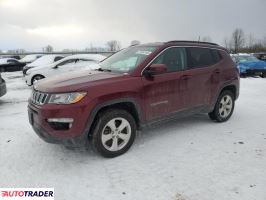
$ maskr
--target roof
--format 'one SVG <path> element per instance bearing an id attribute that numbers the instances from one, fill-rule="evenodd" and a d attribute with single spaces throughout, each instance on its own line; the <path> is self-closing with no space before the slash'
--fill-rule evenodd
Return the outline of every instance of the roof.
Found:
<path id="1" fill-rule="evenodd" d="M 179 40 L 173 40 L 175 41 L 170 41 L 166 42 L 166 44 L 177 43 L 185 44 L 183 43 L 192 44 L 196 44 L 201 45 L 199 44 L 208 45 L 213 45 L 218 46 L 218 44 L 209 42 L 194 41 Z"/>
<path id="2" fill-rule="evenodd" d="M 0 64 L 7 64 L 7 61 L 10 60 L 16 60 L 18 59 L 10 58 L 0 58 Z"/>
<path id="3" fill-rule="evenodd" d="M 215 43 L 208 42 L 194 41 L 178 40 L 172 40 L 174 41 L 163 42 L 165 43 L 160 42 L 152 43 L 137 45 L 135 46 L 153 46 L 157 47 L 158 46 L 165 46 L 178 45 L 182 46 L 180 45 L 189 46 L 191 45 L 196 46 L 201 46 L 217 48 L 220 47 L 218 48 L 224 49 L 224 48 Z"/>
<path id="4" fill-rule="evenodd" d="M 70 58 L 77 59 L 92 59 L 98 61 L 100 61 L 106 58 L 106 57 L 100 54 L 77 54 L 69 56 L 68 56 L 63 59 L 72 59 Z"/>

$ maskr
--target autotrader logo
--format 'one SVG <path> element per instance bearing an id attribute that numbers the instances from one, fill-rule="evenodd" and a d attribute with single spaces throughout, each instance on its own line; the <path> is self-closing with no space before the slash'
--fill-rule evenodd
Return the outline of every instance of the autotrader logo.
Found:
<path id="1" fill-rule="evenodd" d="M 41 200 L 54 200 L 54 188 L 0 188 L 0 200 L 29 200 L 27 199 L 34 200 L 36 199 Z"/>

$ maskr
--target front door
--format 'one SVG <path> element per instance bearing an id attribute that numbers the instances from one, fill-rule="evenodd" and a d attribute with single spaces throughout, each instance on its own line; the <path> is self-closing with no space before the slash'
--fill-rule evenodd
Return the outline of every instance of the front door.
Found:
<path id="1" fill-rule="evenodd" d="M 186 52 L 184 48 L 171 47 L 163 51 L 151 64 L 165 64 L 167 67 L 167 73 L 151 76 L 153 77 L 147 77 L 143 76 L 142 81 L 144 86 L 142 92 L 145 103 L 146 117 L 148 121 L 156 119 L 167 115 L 175 112 L 181 110 L 184 104 L 183 98 L 180 94 L 180 79 L 183 75 L 183 70 L 186 66 Z"/>

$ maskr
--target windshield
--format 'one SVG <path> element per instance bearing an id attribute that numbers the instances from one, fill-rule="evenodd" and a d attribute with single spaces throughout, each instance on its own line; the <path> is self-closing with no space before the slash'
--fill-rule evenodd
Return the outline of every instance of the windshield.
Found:
<path id="1" fill-rule="evenodd" d="M 151 53 L 155 51 L 157 47 L 156 47 L 155 47 L 133 46 L 135 47 L 131 47 L 124 49 L 108 58 L 99 64 L 101 68 L 99 69 L 105 71 L 109 71 L 121 73 L 127 73 L 133 70 L 148 57 Z"/>
<path id="2" fill-rule="evenodd" d="M 238 58 L 240 63 L 241 62 L 254 61 L 258 61 L 258 59 L 256 57 L 252 56 L 240 56 Z"/>

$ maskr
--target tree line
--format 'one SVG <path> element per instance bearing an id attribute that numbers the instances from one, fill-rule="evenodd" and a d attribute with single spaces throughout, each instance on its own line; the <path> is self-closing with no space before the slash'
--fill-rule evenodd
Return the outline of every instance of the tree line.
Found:
<path id="1" fill-rule="evenodd" d="M 251 53 L 266 52 L 266 35 L 263 39 L 259 39 L 257 38 L 251 33 L 247 35 L 244 32 L 241 28 L 236 28 L 232 33 L 230 37 L 226 37 L 224 40 L 224 47 L 228 49 L 231 53 Z"/>

